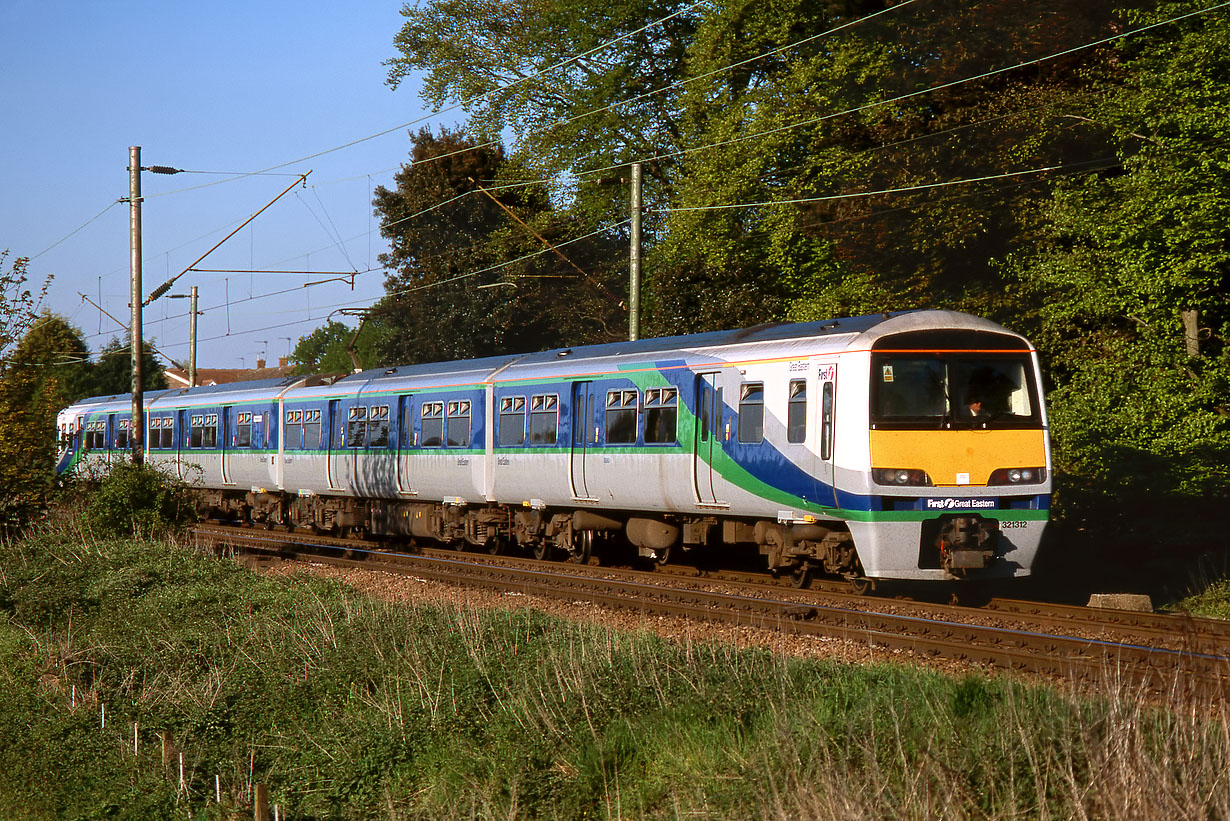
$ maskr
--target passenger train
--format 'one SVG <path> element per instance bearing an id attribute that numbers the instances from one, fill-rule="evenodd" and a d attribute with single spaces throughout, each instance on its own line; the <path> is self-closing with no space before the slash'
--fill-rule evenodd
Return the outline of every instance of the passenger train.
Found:
<path id="1" fill-rule="evenodd" d="M 861 590 L 877 579 L 943 580 L 1002 579 L 1028 575 L 1048 518 L 1051 483 L 1050 448 L 1037 353 L 1025 338 L 987 320 L 956 312 L 924 310 L 562 349 L 473 360 L 361 371 L 341 378 L 299 377 L 145 393 L 145 459 L 196 484 L 201 511 L 209 516 L 267 525 L 505 549 L 583 560 L 622 548 L 659 563 L 677 552 L 759 551 L 770 570 L 804 583 L 814 571 L 844 577 Z M 83 400 L 60 412 L 59 473 L 95 473 L 128 454 L 131 399 L 127 394 Z"/>

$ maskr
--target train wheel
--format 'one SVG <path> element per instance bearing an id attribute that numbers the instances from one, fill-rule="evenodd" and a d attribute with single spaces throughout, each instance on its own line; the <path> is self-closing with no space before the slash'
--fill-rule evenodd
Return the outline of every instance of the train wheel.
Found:
<path id="1" fill-rule="evenodd" d="M 801 589 L 805 589 L 810 585 L 812 573 L 810 565 L 802 564 L 792 570 L 791 577 L 791 581 L 794 587 Z"/>
<path id="2" fill-rule="evenodd" d="M 490 555 L 498 555 L 505 552 L 505 540 L 500 537 L 496 536 L 488 539 L 484 546 L 486 552 Z"/>
<path id="3" fill-rule="evenodd" d="M 579 564 L 588 564 L 593 552 L 594 534 L 593 530 L 582 530 L 577 532 L 571 550 L 571 554 L 573 561 Z"/>
<path id="4" fill-rule="evenodd" d="M 466 546 L 466 543 L 464 539 L 454 539 L 448 542 L 448 547 L 457 552 L 461 552 L 465 550 Z"/>
<path id="5" fill-rule="evenodd" d="M 532 544 L 532 554 L 535 559 L 541 561 L 549 558 L 551 551 L 551 545 L 543 540 L 538 540 Z"/>
<path id="6" fill-rule="evenodd" d="M 662 549 L 655 550 L 650 558 L 652 563 L 655 565 L 664 565 L 670 560 L 671 550 L 670 546 Z"/>

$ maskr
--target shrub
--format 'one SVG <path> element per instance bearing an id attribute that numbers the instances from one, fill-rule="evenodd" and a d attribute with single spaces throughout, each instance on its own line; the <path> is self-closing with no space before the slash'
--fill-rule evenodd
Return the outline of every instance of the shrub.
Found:
<path id="1" fill-rule="evenodd" d="M 177 477 L 157 467 L 124 462 L 114 466 L 87 500 L 85 513 L 87 523 L 97 535 L 118 537 L 136 535 L 162 536 L 173 533 L 194 518 L 190 487 Z"/>

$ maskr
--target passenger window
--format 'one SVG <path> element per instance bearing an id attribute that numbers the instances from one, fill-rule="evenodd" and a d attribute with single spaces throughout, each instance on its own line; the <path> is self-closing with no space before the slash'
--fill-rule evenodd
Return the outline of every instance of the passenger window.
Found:
<path id="1" fill-rule="evenodd" d="M 203 447 L 208 448 L 217 448 L 218 414 L 210 414 L 205 416 L 203 432 Z"/>
<path id="2" fill-rule="evenodd" d="M 251 446 L 252 440 L 252 422 L 253 414 L 250 412 L 242 412 L 237 414 L 236 423 L 237 421 L 235 446 L 241 448 L 247 448 Z"/>
<path id="3" fill-rule="evenodd" d="M 749 444 L 755 444 L 763 441 L 764 421 L 764 410 L 763 383 L 749 383 L 742 386 L 740 395 L 739 412 L 738 439 L 740 443 Z"/>
<path id="4" fill-rule="evenodd" d="M 369 413 L 368 438 L 368 446 L 375 448 L 384 448 L 388 446 L 389 436 L 389 406 L 384 405 L 380 406 L 371 406 Z"/>
<path id="5" fill-rule="evenodd" d="M 129 437 L 130 420 L 119 420 L 117 425 L 116 450 L 126 450 L 130 448 Z"/>
<path id="6" fill-rule="evenodd" d="M 459 400 L 448 402 L 447 435 L 447 447 L 468 447 L 470 443 L 470 400 Z"/>
<path id="7" fill-rule="evenodd" d="M 284 449 L 287 450 L 301 448 L 303 443 L 303 410 L 292 410 L 286 412 L 285 430 L 284 439 Z"/>
<path id="8" fill-rule="evenodd" d="M 502 447 L 510 447 L 523 445 L 525 441 L 526 404 L 525 397 L 501 397 L 500 402 L 498 437 L 498 445 Z"/>
<path id="9" fill-rule="evenodd" d="M 321 409 L 305 410 L 303 418 L 303 448 L 308 449 L 315 449 L 319 448 L 321 441 Z"/>
<path id="10" fill-rule="evenodd" d="M 673 388 L 646 389 L 645 396 L 645 443 L 675 443 L 677 438 L 677 390 Z"/>
<path id="11" fill-rule="evenodd" d="M 425 402 L 422 406 L 421 441 L 421 447 L 441 447 L 443 443 L 444 407 L 443 402 Z"/>
<path id="12" fill-rule="evenodd" d="M 533 445 L 554 445 L 557 441 L 558 419 L 558 395 L 536 395 L 531 397 L 529 442 Z"/>
<path id="13" fill-rule="evenodd" d="M 204 435 L 204 415 L 195 415 L 190 418 L 190 429 L 189 448 L 199 448 L 203 447 Z"/>
<path id="14" fill-rule="evenodd" d="M 352 448 L 364 447 L 366 443 L 367 421 L 367 407 L 355 407 L 348 409 L 347 445 Z"/>
<path id="15" fill-rule="evenodd" d="M 637 434 L 638 390 L 615 390 L 608 391 L 605 416 L 605 434 L 607 444 L 636 443 Z"/>
<path id="16" fill-rule="evenodd" d="M 787 423 L 787 441 L 791 443 L 803 443 L 806 437 L 807 403 L 806 380 L 792 380 L 789 385 L 789 393 Z"/>

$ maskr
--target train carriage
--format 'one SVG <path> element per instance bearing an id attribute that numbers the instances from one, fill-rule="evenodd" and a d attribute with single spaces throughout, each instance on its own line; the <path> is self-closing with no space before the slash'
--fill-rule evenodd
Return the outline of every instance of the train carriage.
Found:
<path id="1" fill-rule="evenodd" d="M 758 549 L 771 569 L 804 580 L 813 570 L 842 575 L 862 584 L 876 578 L 931 580 L 1015 577 L 1028 574 L 1047 518 L 1050 489 L 1050 454 L 1037 357 L 1028 340 L 987 320 L 948 311 L 915 311 L 814 323 L 801 323 L 362 372 L 332 381 L 311 378 L 149 394 L 146 446 L 156 462 L 169 425 L 177 471 L 198 460 L 203 505 L 209 512 L 263 523 L 476 545 L 495 550 L 516 543 L 542 557 L 556 552 L 587 559 L 594 551 L 631 546 L 643 557 L 663 561 L 675 550 Z M 62 412 L 62 471 L 91 462 L 98 428 L 125 422 L 124 396 L 85 401 Z"/>

